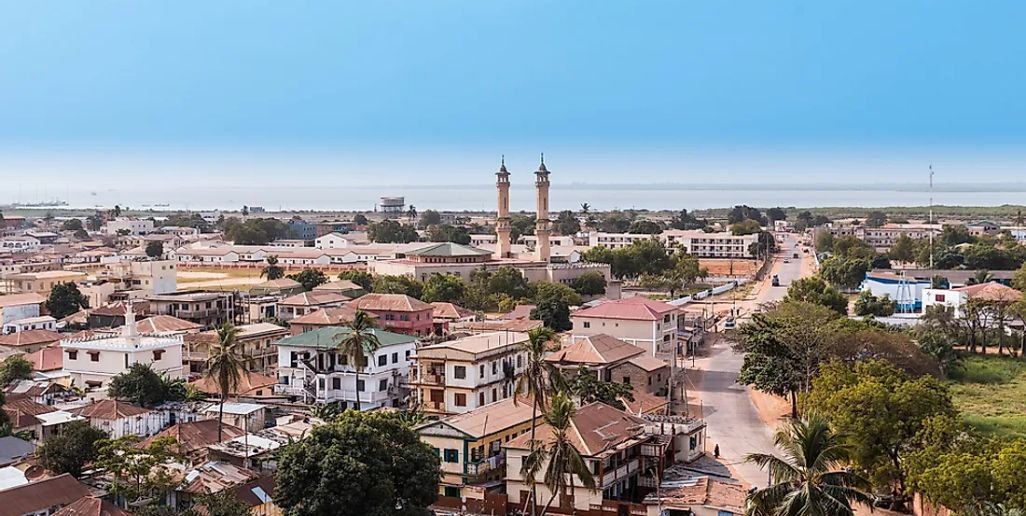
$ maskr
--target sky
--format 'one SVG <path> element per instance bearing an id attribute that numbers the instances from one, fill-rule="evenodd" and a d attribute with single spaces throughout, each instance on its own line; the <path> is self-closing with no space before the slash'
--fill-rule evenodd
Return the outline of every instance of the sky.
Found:
<path id="1" fill-rule="evenodd" d="M 411 0 L 405 1 L 105 1 L 73 2 L 0 0 L 0 179 L 30 172 L 33 181 L 61 185 L 89 170 L 99 183 L 136 179 L 139 170 L 161 170 L 148 181 L 250 181 L 263 184 L 330 181 L 365 185 L 384 180 L 422 184 L 490 181 L 500 154 L 507 154 L 515 173 L 534 170 L 541 151 L 564 181 L 611 183 L 721 181 L 844 182 L 922 177 L 931 162 L 944 182 L 1025 180 L 1026 152 L 1026 3 L 1019 0 L 966 1 L 910 0 L 554 1 Z"/>

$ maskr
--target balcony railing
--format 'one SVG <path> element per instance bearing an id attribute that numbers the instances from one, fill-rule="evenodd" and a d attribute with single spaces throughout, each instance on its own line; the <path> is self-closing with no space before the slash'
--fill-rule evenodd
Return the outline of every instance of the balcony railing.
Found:
<path id="1" fill-rule="evenodd" d="M 621 465 L 614 470 L 603 474 L 601 486 L 603 488 L 612 484 L 616 481 L 627 477 L 639 469 L 639 459 L 633 459 L 629 462 Z"/>
<path id="2" fill-rule="evenodd" d="M 445 403 L 440 401 L 423 401 L 422 405 L 424 409 L 434 411 L 445 411 Z"/>
<path id="3" fill-rule="evenodd" d="M 500 454 L 494 456 L 482 459 L 468 464 L 467 472 L 468 476 L 475 477 L 484 475 L 487 473 L 498 469 L 505 464 L 504 455 Z"/>

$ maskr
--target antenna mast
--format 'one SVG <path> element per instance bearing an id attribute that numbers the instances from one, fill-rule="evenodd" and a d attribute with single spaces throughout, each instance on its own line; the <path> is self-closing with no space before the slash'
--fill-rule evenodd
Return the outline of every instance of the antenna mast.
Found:
<path id="1" fill-rule="evenodd" d="M 930 164 L 929 169 L 929 245 L 930 249 L 929 268 L 932 270 L 934 266 L 934 246 L 933 244 L 934 240 L 933 217 L 933 184 L 934 172 L 932 168 L 932 164 Z"/>

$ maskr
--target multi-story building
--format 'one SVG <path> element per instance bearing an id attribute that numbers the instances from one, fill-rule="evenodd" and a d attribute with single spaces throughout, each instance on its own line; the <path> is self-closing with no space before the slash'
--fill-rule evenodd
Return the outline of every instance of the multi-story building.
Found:
<path id="1" fill-rule="evenodd" d="M 349 307 L 367 312 L 376 316 L 380 325 L 387 330 L 416 336 L 430 336 L 433 331 L 433 314 L 434 308 L 429 304 L 407 295 L 399 294 L 381 294 L 372 293 L 363 296 L 348 303 Z"/>
<path id="2" fill-rule="evenodd" d="M 51 291 L 54 285 L 61 283 L 77 283 L 86 279 L 87 275 L 81 272 L 61 270 L 48 270 L 37 272 L 25 272 L 7 275 L 4 279 L 7 284 L 16 291 L 23 292 L 34 292 L 46 295 Z"/>
<path id="3" fill-rule="evenodd" d="M 277 350 L 274 343 L 289 334 L 289 329 L 270 323 L 254 323 L 240 325 L 236 327 L 239 331 L 237 339 L 248 371 L 257 372 L 268 372 L 277 362 Z M 218 342 L 217 331 L 211 330 L 199 333 L 189 334 L 184 337 L 186 352 L 185 359 L 188 365 L 188 374 L 202 374 L 206 369 L 206 362 L 209 357 L 210 347 Z"/>
<path id="4" fill-rule="evenodd" d="M 120 333 L 101 333 L 86 337 L 64 339 L 59 342 L 64 352 L 62 367 L 76 385 L 92 388 L 106 387 L 112 378 L 137 363 L 149 364 L 158 374 L 165 374 L 174 379 L 183 378 L 183 340 L 181 335 L 143 334 L 138 332 L 133 310 L 126 310 L 126 323 Z"/>
<path id="5" fill-rule="evenodd" d="M 667 230 L 658 235 L 644 234 L 592 232 L 588 234 L 588 245 L 592 247 L 601 246 L 615 249 L 629 246 L 636 242 L 657 238 L 665 245 L 670 246 L 680 245 L 691 255 L 701 258 L 725 258 L 750 259 L 754 257 L 751 251 L 751 245 L 758 241 L 758 235 L 734 235 L 728 232 L 719 232 L 709 233 L 699 230 Z"/>
<path id="6" fill-rule="evenodd" d="M 123 261 L 106 264 L 104 269 L 97 273 L 97 278 L 116 282 L 116 290 L 141 291 L 142 295 L 157 294 L 170 294 L 177 291 L 177 267 L 175 261 L 169 260 L 134 260 L 130 261 Z"/>
<path id="7" fill-rule="evenodd" d="M 113 220 L 107 221 L 101 228 L 101 233 L 109 235 L 125 234 L 138 235 L 146 234 L 154 232 L 154 224 L 153 220 L 147 219 L 136 219 L 128 217 L 117 217 Z"/>
<path id="8" fill-rule="evenodd" d="M 5 324 L 17 320 L 34 317 L 38 317 L 41 313 L 40 309 L 47 299 L 42 295 L 32 292 L 26 293 L 4 295 L 0 296 L 0 324 Z"/>
<path id="9" fill-rule="evenodd" d="M 278 359 L 277 370 L 279 383 L 276 392 L 309 402 L 324 403 L 339 403 L 343 408 L 355 406 L 358 395 L 361 410 L 385 407 L 397 407 L 403 405 L 407 394 L 401 384 L 408 375 L 414 351 L 420 343 L 416 337 L 378 329 L 371 330 L 380 344 L 379 348 L 364 355 L 364 367 L 359 370 L 359 378 L 348 357 L 338 352 L 339 343 L 352 331 L 346 327 L 325 327 L 281 339 L 276 342 Z"/>
<path id="10" fill-rule="evenodd" d="M 162 315 L 169 315 L 198 324 L 207 328 L 216 328 L 227 322 L 234 322 L 240 317 L 241 313 L 236 294 L 229 292 L 191 292 L 173 294 L 153 295 L 146 298 L 149 303 L 149 310 L 151 314 Z"/>
<path id="11" fill-rule="evenodd" d="M 329 291 L 310 291 L 291 296 L 278 301 L 277 306 L 277 310 L 278 318 L 284 321 L 288 321 L 298 317 L 312 313 L 325 308 L 335 308 L 340 307 L 350 300 L 349 297 Z"/>
<path id="12" fill-rule="evenodd" d="M 655 394 L 665 395 L 670 377 L 669 365 L 661 359 L 646 355 L 646 350 L 603 333 L 591 336 L 575 337 L 559 350 L 547 356 L 545 360 L 563 370 L 565 375 L 574 375 L 579 368 L 585 367 L 601 381 L 622 383 L 632 385 L 635 392 L 642 391 Z"/>
<path id="13" fill-rule="evenodd" d="M 423 346 L 416 350 L 415 362 L 410 374 L 409 383 L 421 410 L 429 414 L 455 414 L 468 412 L 484 405 L 511 397 L 515 391 L 515 382 L 526 366 L 526 356 L 520 345 L 529 339 L 527 333 L 505 332 L 496 332 L 475 335 L 451 341 Z"/>
<path id="14" fill-rule="evenodd" d="M 678 308 L 672 305 L 640 296 L 610 301 L 571 313 L 574 337 L 606 334 L 644 349 L 653 357 L 658 353 L 671 353 L 677 345 L 678 317 Z"/>
<path id="15" fill-rule="evenodd" d="M 493 403 L 487 404 L 472 411 L 447 417 L 419 425 L 416 430 L 421 440 L 439 451 L 442 475 L 439 485 L 439 495 L 456 498 L 467 497 L 480 498 L 483 491 L 505 477 L 505 456 L 502 445 L 530 430 L 532 419 L 532 402 L 528 399 L 518 399 L 516 403 L 512 397 Z M 465 489 L 471 485 L 476 489 Z"/>

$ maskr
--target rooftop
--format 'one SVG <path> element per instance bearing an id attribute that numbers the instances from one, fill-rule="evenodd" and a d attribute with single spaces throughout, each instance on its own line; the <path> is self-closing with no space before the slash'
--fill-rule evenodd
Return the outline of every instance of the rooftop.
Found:
<path id="1" fill-rule="evenodd" d="M 139 416 L 151 412 L 142 407 L 127 402 L 111 399 L 97 401 L 83 407 L 73 409 L 69 412 L 91 419 L 94 418 L 98 419 L 113 420 L 129 417 Z"/>
<path id="2" fill-rule="evenodd" d="M 433 313 L 433 317 L 447 319 L 458 319 L 475 315 L 473 311 L 464 308 L 453 303 L 445 302 L 433 302 L 429 304 L 434 308 Z"/>
<path id="3" fill-rule="evenodd" d="M 232 395 L 247 395 L 252 394 L 261 389 L 269 388 L 277 383 L 277 378 L 253 372 L 244 372 L 239 379 L 239 383 Z M 219 394 L 220 390 L 215 379 L 206 376 L 189 383 L 200 392 L 208 394 Z"/>
<path id="4" fill-rule="evenodd" d="M 0 336 L 0 346 L 4 346 L 16 348 L 51 343 L 59 341 L 61 337 L 59 333 L 49 330 L 36 329 L 32 330 L 26 330 L 6 335 Z"/>
<path id="5" fill-rule="evenodd" d="M 377 294 L 371 293 L 350 302 L 349 306 L 363 310 L 392 311 L 415 311 L 432 310 L 432 306 L 429 304 L 407 295 L 401 294 Z"/>
<path id="6" fill-rule="evenodd" d="M 213 404 L 205 409 L 204 412 L 220 412 L 222 409 L 225 414 L 240 415 L 249 415 L 268 408 L 267 406 L 254 403 L 239 403 L 227 402 L 223 404 L 223 409 L 221 404 Z"/>
<path id="7" fill-rule="evenodd" d="M 170 315 L 155 315 L 139 321 L 135 324 L 137 329 L 140 333 L 162 333 L 187 332 L 199 330 L 202 326 L 192 322 L 180 319 Z"/>
<path id="8" fill-rule="evenodd" d="M 598 334 L 593 336 L 573 338 L 571 343 L 559 350 L 547 356 L 545 360 L 549 362 L 566 364 L 603 365 L 617 363 L 645 353 L 643 349 L 606 334 Z"/>
<path id="9" fill-rule="evenodd" d="M 997 282 L 990 282 L 957 288 L 952 290 L 966 293 L 969 298 L 978 300 L 996 302 L 1014 302 L 1023 298 L 1022 292 Z"/>
<path id="10" fill-rule="evenodd" d="M 665 315 L 676 311 L 677 307 L 641 296 L 636 296 L 629 298 L 611 301 L 593 307 L 580 310 L 571 314 L 572 317 L 580 317 L 634 320 L 653 321 L 661 320 Z"/>
<path id="11" fill-rule="evenodd" d="M 40 304 L 46 302 L 46 298 L 40 294 L 34 293 L 21 293 L 17 294 L 0 295 L 0 309 L 10 306 L 15 306 L 31 304 Z"/>
<path id="12" fill-rule="evenodd" d="M 427 351 L 449 349 L 473 354 L 477 354 L 492 350 L 512 347 L 528 340 L 528 334 L 517 332 L 495 332 L 469 336 L 450 341 L 422 346 L 417 351 L 418 355 Z"/>
<path id="13" fill-rule="evenodd" d="M 572 418 L 572 423 L 568 432 L 571 443 L 582 455 L 594 457 L 634 439 L 642 437 L 644 433 L 645 420 L 599 402 L 595 402 L 578 408 Z M 529 433 L 521 435 L 505 444 L 506 448 L 529 450 L 531 437 Z M 547 423 L 536 428 L 536 439 L 545 442 L 553 436 L 552 428 Z"/>
<path id="14" fill-rule="evenodd" d="M 279 305 L 300 306 L 316 306 L 328 304 L 335 304 L 344 303 L 352 298 L 332 291 L 308 291 L 285 298 L 278 302 Z"/>
<path id="15" fill-rule="evenodd" d="M 357 310 L 349 306 L 343 306 L 341 307 L 329 307 L 320 309 L 299 317 L 292 319 L 289 324 L 324 325 L 344 325 L 353 319 Z M 366 313 L 372 318 L 378 317 L 370 312 Z"/>
<path id="16" fill-rule="evenodd" d="M 451 242 L 445 242 L 432 244 L 424 247 L 406 252 L 407 256 L 444 257 L 474 257 L 492 255 L 490 251 L 485 250 L 474 247 Z"/>
<path id="17" fill-rule="evenodd" d="M 95 497 L 83 497 L 57 511 L 53 516 L 131 516 L 131 514 L 121 509 L 109 502 Z"/>
<path id="18" fill-rule="evenodd" d="M 430 434 L 430 428 L 438 426 L 448 426 L 466 434 L 475 440 L 496 432 L 502 431 L 531 421 L 533 403 L 529 400 L 521 398 L 514 402 L 513 397 L 486 405 L 466 413 L 451 416 L 435 421 L 431 421 L 418 426 L 416 430 L 423 434 Z"/>
<path id="19" fill-rule="evenodd" d="M 328 326 L 278 340 L 275 344 L 279 346 L 287 346 L 326 349 L 333 349 L 338 346 L 338 342 L 351 332 L 351 328 L 339 326 Z M 417 338 L 413 336 L 391 332 L 377 328 L 370 330 L 378 339 L 382 347 L 413 343 L 417 342 Z"/>
<path id="20" fill-rule="evenodd" d="M 218 438 L 218 419 L 209 419 L 191 422 L 178 423 L 139 443 L 139 446 L 144 447 L 159 437 L 168 436 L 175 438 L 181 452 L 186 454 L 203 449 L 212 444 L 220 442 Z M 223 424 L 223 433 L 226 440 L 244 435 L 245 431 L 232 425 Z"/>
<path id="21" fill-rule="evenodd" d="M 3 509 L 2 513 L 12 515 L 32 514 L 48 511 L 51 507 L 69 504 L 89 495 L 89 489 L 67 473 L 59 476 L 0 491 L 0 505 Z"/>

